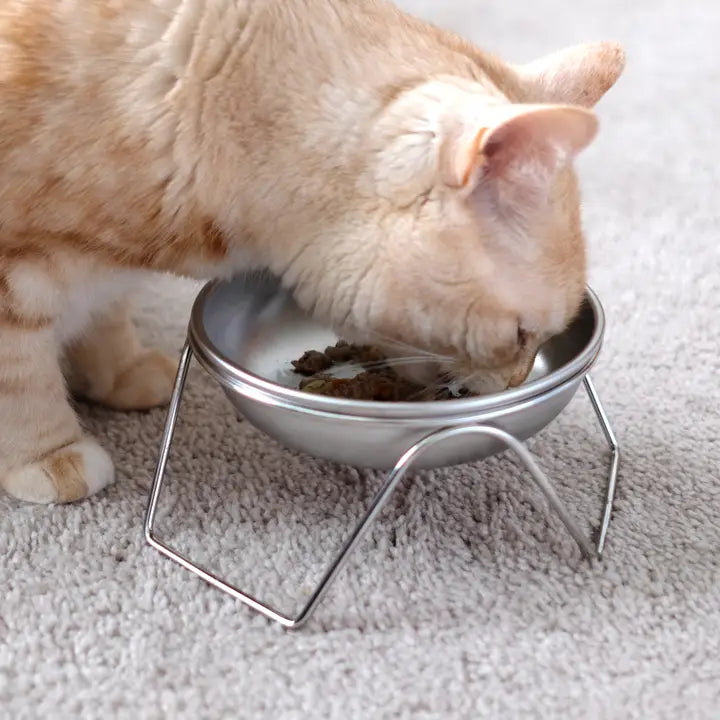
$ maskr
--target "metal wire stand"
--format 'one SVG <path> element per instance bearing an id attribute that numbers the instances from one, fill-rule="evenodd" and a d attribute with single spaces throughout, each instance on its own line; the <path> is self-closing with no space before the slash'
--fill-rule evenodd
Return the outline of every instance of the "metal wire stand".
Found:
<path id="1" fill-rule="evenodd" d="M 391 470 L 369 506 L 327 568 L 310 597 L 296 617 L 286 615 L 228 583 L 183 555 L 156 536 L 154 528 L 159 499 L 187 375 L 193 353 L 190 345 L 186 344 L 182 354 L 165 425 L 144 524 L 144 534 L 147 542 L 157 550 L 219 589 L 270 619 L 289 629 L 298 629 L 307 623 L 337 576 L 345 566 L 353 550 L 363 539 L 374 520 L 384 507 L 398 484 L 411 468 L 414 461 L 430 447 L 449 438 L 464 435 L 488 436 L 500 441 L 517 456 L 579 547 L 583 555 L 590 560 L 602 557 L 613 507 L 620 457 L 619 445 L 590 377 L 586 375 L 583 382 L 597 418 L 609 446 L 611 455 L 604 506 L 596 544 L 586 535 L 556 493 L 551 483 L 525 446 L 512 435 L 496 427 L 475 424 L 451 427 L 430 433 L 407 450 Z"/>

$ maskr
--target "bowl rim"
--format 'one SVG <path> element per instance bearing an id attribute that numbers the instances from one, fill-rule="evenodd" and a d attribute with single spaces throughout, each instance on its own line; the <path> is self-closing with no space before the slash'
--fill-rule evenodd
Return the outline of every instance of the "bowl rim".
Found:
<path id="1" fill-rule="evenodd" d="M 589 303 L 594 319 L 593 331 L 583 351 L 563 366 L 536 380 L 505 391 L 482 396 L 439 401 L 415 402 L 400 402 L 364 401 L 315 395 L 280 385 L 242 368 L 218 349 L 210 340 L 202 321 L 206 303 L 216 288 L 237 278 L 229 280 L 213 280 L 205 284 L 198 294 L 193 304 L 188 325 L 188 341 L 198 361 L 213 378 L 228 389 L 234 390 L 255 401 L 287 407 L 291 406 L 296 411 L 346 417 L 391 420 L 415 419 L 432 421 L 488 413 L 537 400 L 573 380 L 583 377 L 591 368 L 599 355 L 603 342 L 606 322 L 603 308 L 597 294 L 587 285 L 584 299 Z"/>

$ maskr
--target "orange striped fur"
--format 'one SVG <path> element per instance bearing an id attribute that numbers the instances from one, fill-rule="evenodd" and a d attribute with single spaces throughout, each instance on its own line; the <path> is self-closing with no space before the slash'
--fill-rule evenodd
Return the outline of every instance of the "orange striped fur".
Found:
<path id="1" fill-rule="evenodd" d="M 136 282 L 153 270 L 205 278 L 262 266 L 283 277 L 302 305 L 349 337 L 384 337 L 455 358 L 451 370 L 468 375 L 479 392 L 522 382 L 542 339 L 562 329 L 578 308 L 585 282 L 585 258 L 573 157 L 593 139 L 596 123 L 591 108 L 614 83 L 623 67 L 623 52 L 611 42 L 579 46 L 519 67 L 478 50 L 465 40 L 410 17 L 380 0 L 0 0 L 0 428 L 0 485 L 18 498 L 38 502 L 72 502 L 100 490 L 114 478 L 111 459 L 95 440 L 84 435 L 67 398 L 67 384 L 76 395 L 120 409 L 148 408 L 168 401 L 175 363 L 137 341 L 126 301 Z"/>

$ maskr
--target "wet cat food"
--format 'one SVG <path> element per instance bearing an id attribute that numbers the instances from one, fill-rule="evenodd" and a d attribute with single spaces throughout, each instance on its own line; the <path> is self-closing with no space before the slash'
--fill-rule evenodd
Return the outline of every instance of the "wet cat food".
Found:
<path id="1" fill-rule="evenodd" d="M 369 345 L 354 345 L 340 340 L 335 346 L 329 346 L 322 352 L 315 350 L 306 351 L 299 359 L 292 362 L 295 372 L 306 376 L 299 382 L 299 389 L 305 392 L 332 397 L 360 400 L 387 401 L 422 401 L 451 399 L 468 395 L 468 391 L 463 388 L 458 392 L 453 392 L 450 388 L 439 383 L 436 387 L 428 388 L 403 378 L 394 369 L 382 364 L 386 358 L 379 349 Z M 365 369 L 353 377 L 348 378 L 335 376 L 326 372 L 332 365 L 348 364 L 360 366 Z"/>
<path id="2" fill-rule="evenodd" d="M 312 375 L 326 370 L 332 366 L 334 361 L 324 353 L 317 351 L 311 350 L 306 352 L 297 360 L 291 361 L 296 372 L 305 375 Z"/>

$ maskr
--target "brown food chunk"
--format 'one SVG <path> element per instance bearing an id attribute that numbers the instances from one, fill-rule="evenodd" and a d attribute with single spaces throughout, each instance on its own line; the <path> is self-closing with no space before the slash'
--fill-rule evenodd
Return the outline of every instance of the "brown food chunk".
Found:
<path id="1" fill-rule="evenodd" d="M 326 396 L 362 400 L 393 401 L 405 400 L 422 389 L 418 386 L 398 378 L 394 380 L 375 373 L 364 372 L 352 378 L 336 378 L 324 376 L 315 376 L 301 382 L 301 389 Z"/>
<path id="2" fill-rule="evenodd" d="M 333 376 L 327 375 L 323 373 L 318 373 L 302 379 L 299 384 L 299 389 L 308 391 L 309 392 L 315 392 L 322 389 L 327 382 L 333 379 Z"/>
<path id="3" fill-rule="evenodd" d="M 332 397 L 360 400 L 385 401 L 429 401 L 451 399 L 459 396 L 441 383 L 434 387 L 426 388 L 403 378 L 391 367 L 379 365 L 386 358 L 379 349 L 369 345 L 359 346 L 340 341 L 336 345 L 327 347 L 324 352 L 309 350 L 300 359 L 292 362 L 296 372 L 306 375 L 299 383 L 299 388 L 305 392 Z M 348 363 L 369 366 L 362 372 L 351 378 L 338 378 L 324 371 L 336 364 Z M 471 394 L 463 387 L 459 392 L 460 397 Z"/>
<path id="4" fill-rule="evenodd" d="M 378 348 L 366 345 L 364 346 L 356 346 L 353 359 L 360 364 L 374 363 L 385 360 L 386 358 Z"/>
<path id="5" fill-rule="evenodd" d="M 335 346 L 328 346 L 323 353 L 335 363 L 348 362 L 352 359 L 353 353 L 353 347 L 343 341 L 339 341 Z"/>
<path id="6" fill-rule="evenodd" d="M 304 353 L 300 359 L 292 361 L 295 371 L 304 375 L 312 375 L 326 370 L 332 366 L 333 362 L 328 356 L 321 352 L 313 350 L 309 350 Z"/>

